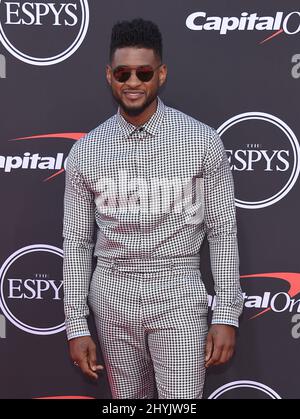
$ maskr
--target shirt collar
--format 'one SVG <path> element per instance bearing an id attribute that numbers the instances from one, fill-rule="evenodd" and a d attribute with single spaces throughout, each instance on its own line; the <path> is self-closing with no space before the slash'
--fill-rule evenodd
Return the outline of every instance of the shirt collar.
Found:
<path id="1" fill-rule="evenodd" d="M 164 118 L 165 110 L 165 106 L 161 99 L 157 96 L 157 108 L 155 112 L 148 121 L 144 124 L 142 126 L 146 132 L 154 136 L 161 124 Z M 140 127 L 136 127 L 124 119 L 120 112 L 120 106 L 116 115 L 116 119 L 118 127 L 121 133 L 122 137 L 127 138 Z"/>

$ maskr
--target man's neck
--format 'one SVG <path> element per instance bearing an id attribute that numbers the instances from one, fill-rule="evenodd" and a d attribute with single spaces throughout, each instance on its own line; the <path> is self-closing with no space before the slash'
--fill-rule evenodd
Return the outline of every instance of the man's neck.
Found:
<path id="1" fill-rule="evenodd" d="M 135 116 L 129 115 L 121 108 L 120 109 L 120 113 L 125 120 L 133 125 L 137 127 L 141 126 L 147 122 L 157 110 L 158 99 L 157 98 L 140 114 Z"/>

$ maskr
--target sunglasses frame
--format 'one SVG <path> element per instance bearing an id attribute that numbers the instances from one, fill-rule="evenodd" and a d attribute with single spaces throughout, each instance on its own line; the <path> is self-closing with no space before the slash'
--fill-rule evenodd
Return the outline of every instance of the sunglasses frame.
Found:
<path id="1" fill-rule="evenodd" d="M 120 65 L 114 68 L 110 67 L 114 80 L 118 82 L 119 83 L 125 83 L 131 78 L 132 72 L 134 69 L 137 78 L 142 82 L 145 83 L 150 82 L 152 79 L 156 70 L 162 66 L 164 64 L 161 64 L 154 68 L 153 69 L 151 65 L 147 65 L 133 66 L 134 67 L 124 65 Z M 149 67 L 153 73 L 150 79 L 146 81 L 141 80 L 137 73 L 139 68 L 143 68 L 145 67 Z M 114 73 L 121 68 L 128 68 L 128 74 L 130 71 L 130 74 L 128 78 L 124 81 L 120 81 L 116 78 Z"/>

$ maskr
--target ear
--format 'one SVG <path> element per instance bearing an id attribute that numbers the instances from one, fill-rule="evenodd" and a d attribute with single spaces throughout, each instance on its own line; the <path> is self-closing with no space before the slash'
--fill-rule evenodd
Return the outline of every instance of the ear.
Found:
<path id="1" fill-rule="evenodd" d="M 165 83 L 167 76 L 167 68 L 166 64 L 164 64 L 160 67 L 159 72 L 159 86 L 161 86 Z"/>
<path id="2" fill-rule="evenodd" d="M 112 70 L 110 65 L 107 65 L 106 68 L 106 78 L 110 86 L 112 83 Z"/>

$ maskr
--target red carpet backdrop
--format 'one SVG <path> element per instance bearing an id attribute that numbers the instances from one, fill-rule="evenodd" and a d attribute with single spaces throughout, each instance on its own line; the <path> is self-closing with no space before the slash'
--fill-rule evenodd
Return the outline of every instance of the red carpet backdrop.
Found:
<path id="1" fill-rule="evenodd" d="M 116 107 L 105 79 L 105 66 L 107 62 L 111 27 L 118 20 L 140 17 L 152 20 L 160 26 L 164 40 L 164 60 L 169 66 L 168 82 L 159 95 L 165 103 L 195 117 L 218 130 L 226 148 L 235 182 L 239 235 L 240 269 L 245 308 L 240 325 L 236 354 L 228 365 L 212 368 L 207 375 L 204 398 L 300 398 L 299 376 L 300 302 L 299 214 L 300 126 L 299 108 L 300 76 L 300 1 L 216 0 L 112 1 L 82 0 L 13 2 L 8 0 L 0 2 L 0 180 L 1 184 L 0 315 L 0 398 L 92 397 L 102 399 L 111 397 L 106 375 L 102 374 L 97 384 L 89 382 L 69 361 L 64 328 L 62 278 L 62 228 L 64 183 L 66 158 L 73 143 L 116 112 Z M 209 295 L 210 313 L 214 306 L 208 248 L 207 242 L 201 250 L 201 269 Z"/>

